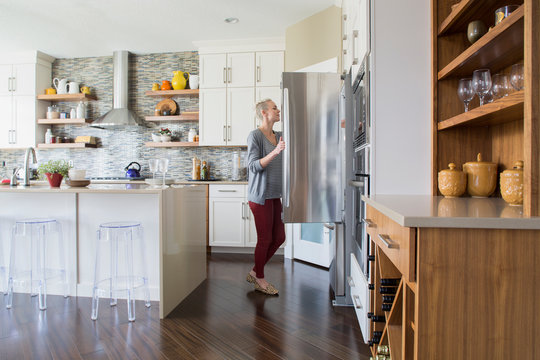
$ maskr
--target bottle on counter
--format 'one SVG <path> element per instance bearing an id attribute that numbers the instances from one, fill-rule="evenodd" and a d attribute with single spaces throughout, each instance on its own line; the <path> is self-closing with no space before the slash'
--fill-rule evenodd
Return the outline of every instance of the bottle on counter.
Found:
<path id="1" fill-rule="evenodd" d="M 53 142 L 52 139 L 53 137 L 52 132 L 50 128 L 49 127 L 46 131 L 45 136 L 45 143 L 47 144 L 51 144 Z"/>
<path id="2" fill-rule="evenodd" d="M 200 179 L 205 181 L 208 180 L 208 170 L 206 161 L 203 161 L 202 164 L 201 170 L 201 174 Z"/>
<path id="3" fill-rule="evenodd" d="M 200 180 L 201 171 L 200 166 L 200 160 L 196 157 L 194 157 L 192 161 L 193 161 L 192 176 L 192 180 Z"/>

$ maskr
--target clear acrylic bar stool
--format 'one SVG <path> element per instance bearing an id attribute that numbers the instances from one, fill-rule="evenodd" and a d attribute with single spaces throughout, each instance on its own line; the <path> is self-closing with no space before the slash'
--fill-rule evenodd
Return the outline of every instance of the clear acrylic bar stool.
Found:
<path id="1" fill-rule="evenodd" d="M 117 305 L 118 293 L 126 292 L 128 314 L 128 321 L 135 321 L 135 290 L 141 288 L 143 292 L 146 307 L 150 307 L 150 297 L 148 285 L 148 279 L 146 271 L 145 248 L 142 225 L 138 222 L 113 222 L 101 224 L 97 234 L 97 242 L 94 284 L 92 298 L 92 310 L 91 319 L 96 320 L 98 316 L 99 298 L 108 295 L 110 299 L 110 306 Z"/>
<path id="2" fill-rule="evenodd" d="M 26 288 L 29 284 L 31 296 L 38 295 L 39 309 L 44 311 L 47 307 L 46 299 L 47 293 L 47 282 L 51 280 L 59 280 L 62 285 L 64 298 L 68 296 L 68 285 L 64 251 L 64 242 L 61 224 L 56 219 L 27 219 L 16 221 L 12 229 L 7 296 L 6 308 L 12 308 L 14 287 L 19 288 Z"/>

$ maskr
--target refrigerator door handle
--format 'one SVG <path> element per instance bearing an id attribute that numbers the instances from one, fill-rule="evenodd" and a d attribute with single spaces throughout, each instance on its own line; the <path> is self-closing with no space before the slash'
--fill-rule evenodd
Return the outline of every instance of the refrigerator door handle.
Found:
<path id="1" fill-rule="evenodd" d="M 288 88 L 283 88 L 283 109 L 284 141 L 286 145 L 284 151 L 283 149 L 284 155 L 283 157 L 284 161 L 284 186 L 283 199 L 286 207 L 290 207 L 290 161 L 289 157 L 291 152 L 288 150 L 290 145 L 289 140 L 290 131 L 289 112 L 289 93 Z"/>
<path id="2" fill-rule="evenodd" d="M 335 226 L 329 223 L 325 223 L 322 225 L 326 228 L 330 230 L 334 230 L 335 228 Z"/>

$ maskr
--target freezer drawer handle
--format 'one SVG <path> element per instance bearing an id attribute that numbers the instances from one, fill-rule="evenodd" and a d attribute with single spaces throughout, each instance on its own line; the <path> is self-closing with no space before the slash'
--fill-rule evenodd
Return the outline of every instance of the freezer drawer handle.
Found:
<path id="1" fill-rule="evenodd" d="M 370 228 L 375 227 L 376 227 L 376 224 L 371 221 L 372 220 L 365 218 L 367 219 L 362 219 L 362 222 L 366 224 L 366 226 Z"/>
<path id="2" fill-rule="evenodd" d="M 335 226 L 331 224 L 327 223 L 324 223 L 323 226 L 331 230 L 334 230 L 335 228 Z"/>
<path id="3" fill-rule="evenodd" d="M 385 246 L 390 249 L 399 249 L 399 244 L 395 243 L 388 235 L 384 234 L 378 234 L 378 238 L 382 241 Z"/>
<path id="4" fill-rule="evenodd" d="M 359 302 L 360 299 L 358 295 L 354 295 L 353 297 L 354 305 L 356 309 L 361 309 L 363 308 L 361 304 Z"/>
<path id="5" fill-rule="evenodd" d="M 347 279 L 348 283 L 350 287 L 355 287 L 355 285 L 354 281 L 351 276 L 348 276 Z"/>

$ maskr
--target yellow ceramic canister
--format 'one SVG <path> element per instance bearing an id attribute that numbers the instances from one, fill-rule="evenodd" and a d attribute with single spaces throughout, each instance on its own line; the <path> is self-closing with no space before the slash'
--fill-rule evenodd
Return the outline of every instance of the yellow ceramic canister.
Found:
<path id="1" fill-rule="evenodd" d="M 448 164 L 449 169 L 441 170 L 438 174 L 438 182 L 439 192 L 446 197 L 458 197 L 464 194 L 466 189 L 467 178 L 465 173 L 456 169 L 456 165 L 453 163 Z"/>
<path id="2" fill-rule="evenodd" d="M 496 187 L 497 164 L 492 162 L 483 162 L 481 153 L 478 153 L 476 162 L 468 162 L 463 165 L 463 169 L 467 175 L 467 192 L 474 197 L 489 197 L 494 191 Z"/>
<path id="3" fill-rule="evenodd" d="M 523 161 L 515 161 L 513 169 L 503 171 L 500 175 L 500 182 L 501 194 L 504 200 L 511 205 L 518 206 L 523 204 Z"/>

